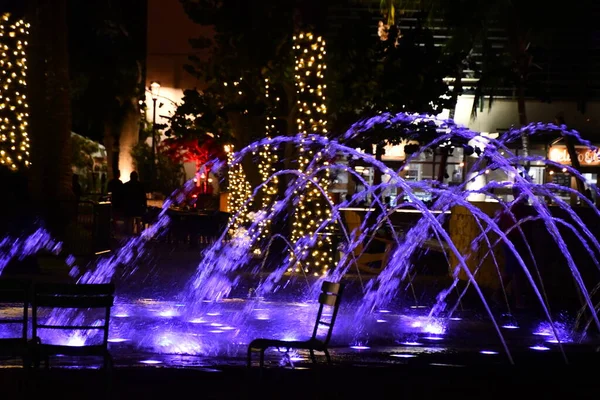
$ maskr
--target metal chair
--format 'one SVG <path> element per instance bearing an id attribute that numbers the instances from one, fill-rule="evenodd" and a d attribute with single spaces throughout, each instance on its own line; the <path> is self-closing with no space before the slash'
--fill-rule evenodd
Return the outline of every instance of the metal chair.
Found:
<path id="1" fill-rule="evenodd" d="M 112 358 L 108 350 L 108 341 L 111 307 L 113 306 L 115 289 L 113 284 L 81 284 L 45 283 L 35 285 L 32 306 L 32 334 L 34 342 L 34 356 L 37 367 L 43 359 L 47 367 L 49 367 L 49 357 L 53 355 L 86 356 L 103 356 L 104 368 L 112 367 Z M 84 331 L 101 330 L 103 334 L 101 343 L 95 344 L 76 346 L 57 344 L 43 343 L 38 334 L 40 329 L 49 330 Z M 39 312 L 41 308 L 46 309 L 73 309 L 77 310 L 104 309 L 103 319 L 101 323 L 90 324 L 83 318 L 62 318 L 58 321 L 40 321 Z"/>
<path id="2" fill-rule="evenodd" d="M 22 358 L 24 367 L 29 367 L 30 363 L 30 354 L 28 340 L 28 312 L 30 292 L 30 284 L 28 281 L 15 279 L 0 279 L 0 306 L 5 309 L 0 314 L 0 326 L 21 325 L 18 330 L 20 334 L 0 338 L 0 356 L 18 358 Z M 7 308 L 15 308 L 16 314 Z"/>
<path id="3" fill-rule="evenodd" d="M 319 296 L 319 307 L 312 335 L 310 339 L 302 341 L 295 341 L 283 340 L 260 338 L 252 340 L 248 347 L 247 362 L 248 367 L 252 367 L 252 353 L 256 351 L 260 352 L 260 367 L 264 367 L 264 353 L 269 347 L 284 348 L 288 351 L 291 349 L 300 349 L 309 350 L 312 362 L 316 363 L 315 351 L 319 351 L 324 353 L 328 364 L 331 364 L 331 358 L 328 349 L 329 344 L 338 312 L 343 288 L 343 284 L 325 281 L 322 285 L 321 292 Z M 329 307 L 332 311 L 330 318 L 326 319 L 323 313 L 325 306 Z M 318 333 L 321 326 L 326 328 L 324 333 Z"/>

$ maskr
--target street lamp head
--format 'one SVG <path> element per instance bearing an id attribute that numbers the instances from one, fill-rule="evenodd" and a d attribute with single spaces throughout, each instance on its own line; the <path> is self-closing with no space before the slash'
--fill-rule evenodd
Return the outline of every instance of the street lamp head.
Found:
<path id="1" fill-rule="evenodd" d="M 152 81 L 150 85 L 150 90 L 153 101 L 158 99 L 161 85 L 160 84 L 158 81 Z"/>

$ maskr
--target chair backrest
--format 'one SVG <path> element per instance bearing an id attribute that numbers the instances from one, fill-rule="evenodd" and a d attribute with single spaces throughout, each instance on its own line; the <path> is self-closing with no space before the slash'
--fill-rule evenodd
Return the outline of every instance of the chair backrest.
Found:
<path id="1" fill-rule="evenodd" d="M 60 283 L 46 283 L 35 285 L 32 305 L 33 337 L 37 338 L 37 332 L 38 328 L 49 329 L 76 330 L 104 330 L 103 344 L 107 344 L 110 318 L 110 310 L 114 302 L 114 294 L 115 288 L 113 284 L 82 284 Z M 39 308 L 89 309 L 105 308 L 104 320 L 102 324 L 92 325 L 63 320 L 50 323 L 46 322 L 42 324 L 38 321 L 38 314 Z"/>
<path id="2" fill-rule="evenodd" d="M 30 292 L 30 283 L 27 281 L 15 279 L 0 279 L 0 304 L 16 304 L 22 307 L 22 313 L 19 319 L 5 313 L 0 313 L 0 324 L 2 325 L 15 324 L 13 325 L 22 324 L 21 338 L 25 341 L 27 340 L 28 324 L 28 311 Z"/>
<path id="3" fill-rule="evenodd" d="M 345 223 L 348 229 L 349 236 L 352 241 L 356 240 L 362 233 L 361 226 L 362 223 L 360 215 L 357 212 L 349 210 L 344 210 L 343 215 Z M 363 246 L 362 242 L 355 247 L 353 251 L 354 255 L 358 255 L 362 254 L 363 250 Z"/>
<path id="4" fill-rule="evenodd" d="M 342 283 L 337 283 L 326 281 L 324 281 L 321 288 L 321 292 L 319 296 L 319 307 L 315 324 L 312 336 L 313 339 L 317 339 L 319 328 L 323 327 L 327 330 L 324 334 L 323 342 L 327 345 L 330 341 L 340 304 L 343 287 Z M 326 315 L 324 312 L 326 306 L 331 310 L 331 314 L 327 313 Z"/>
<path id="5" fill-rule="evenodd" d="M 34 305 L 38 307 L 71 308 L 97 308 L 112 307 L 114 299 L 114 284 L 83 284 L 61 283 L 43 283 L 34 285 Z"/>

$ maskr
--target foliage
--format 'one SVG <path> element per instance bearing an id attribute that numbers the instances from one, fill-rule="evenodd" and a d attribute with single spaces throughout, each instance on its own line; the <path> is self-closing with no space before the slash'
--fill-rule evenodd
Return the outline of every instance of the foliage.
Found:
<path id="1" fill-rule="evenodd" d="M 219 104 L 222 108 L 216 112 L 211 106 L 209 114 L 201 114 L 207 122 L 215 124 L 221 118 L 227 118 L 232 111 L 259 116 L 269 105 L 262 96 L 264 89 L 264 79 L 268 78 L 272 88 L 284 102 L 279 120 L 294 120 L 288 116 L 294 112 L 295 96 L 291 39 L 295 28 L 305 25 L 308 21 L 297 22 L 309 14 L 315 16 L 308 24 L 323 30 L 328 7 L 317 3 L 305 5 L 300 2 L 269 1 L 269 8 L 261 2 L 260 7 L 253 1 L 227 0 L 221 2 L 181 0 L 187 13 L 197 23 L 214 26 L 214 32 L 191 42 L 199 50 L 212 49 L 208 59 L 193 58 L 194 64 L 186 69 L 208 83 L 203 93 L 203 103 Z M 341 21 L 342 26 L 329 41 L 328 90 L 330 116 L 334 133 L 341 134 L 357 119 L 372 116 L 381 111 L 433 112 L 449 106 L 448 88 L 442 79 L 450 73 L 440 50 L 434 46 L 432 32 L 422 25 L 400 37 L 397 29 L 392 26 L 386 41 L 373 36 L 372 11 L 365 10 L 360 17 L 364 23 L 351 19 Z M 365 135 L 363 141 L 371 143 L 380 143 L 379 137 Z M 290 127 L 284 128 L 278 132 L 291 132 Z M 199 100 L 191 95 L 187 101 Z M 241 78 L 238 87 L 231 86 Z M 188 126 L 194 123 L 187 119 Z"/>
<path id="2" fill-rule="evenodd" d="M 264 97 L 264 79 L 267 75 L 273 82 L 290 79 L 292 66 L 291 49 L 291 38 L 293 31 L 293 14 L 296 1 L 283 2 L 276 0 L 226 0 L 217 2 L 210 0 L 180 0 L 188 16 L 197 24 L 213 27 L 213 32 L 191 40 L 191 44 L 200 52 L 210 51 L 208 57 L 190 56 L 191 64 L 186 66 L 186 70 L 204 82 L 203 91 L 196 94 L 187 93 L 182 107 L 193 108 L 202 119 L 202 128 L 217 135 L 231 135 L 231 119 L 235 114 L 247 117 L 262 116 L 267 106 Z M 175 132 L 186 124 L 179 124 L 176 118 L 172 127 Z M 254 132 L 243 132 L 247 135 L 256 136 Z M 202 112 L 210 109 L 208 115 Z"/>
<path id="3" fill-rule="evenodd" d="M 180 164 L 188 162 L 193 162 L 196 166 L 196 170 L 200 170 L 201 166 L 205 166 L 209 172 L 212 166 L 211 162 L 215 160 L 225 160 L 226 156 L 222 145 L 210 137 L 200 140 L 193 138 L 188 139 L 180 138 L 168 138 L 162 141 L 160 151 L 169 158 L 172 162 Z"/>
<path id="4" fill-rule="evenodd" d="M 185 177 L 183 166 L 179 163 L 173 161 L 169 156 L 159 149 L 157 156 L 157 174 L 159 178 L 156 183 L 156 191 L 163 193 L 165 195 L 169 195 L 183 184 Z M 151 176 L 151 156 L 152 154 L 151 147 L 141 140 L 132 149 L 131 153 L 138 173 L 141 181 L 149 181 Z"/>
<path id="5" fill-rule="evenodd" d="M 73 126 L 74 130 L 97 141 L 103 140 L 104 125 L 118 125 L 130 98 L 143 96 L 143 84 L 141 80 L 141 61 L 145 57 L 145 53 L 138 51 L 140 35 L 136 27 L 135 16 L 139 15 L 139 1 L 113 2 L 107 0 L 85 1 L 69 0 L 69 37 Z"/>
<path id="6" fill-rule="evenodd" d="M 98 143 L 76 134 L 72 134 L 71 151 L 72 151 L 71 158 L 73 167 L 79 170 L 86 170 L 91 171 L 93 167 L 94 163 L 92 155 L 99 152 L 100 148 Z"/>
<path id="7" fill-rule="evenodd" d="M 333 92 L 331 109 L 337 110 L 334 131 L 341 135 L 358 119 L 368 118 L 383 112 L 402 112 L 437 114 L 444 108 L 451 108 L 454 104 L 449 89 L 443 79 L 450 74 L 452 64 L 447 63 L 442 50 L 434 45 L 433 32 L 420 23 L 415 29 L 405 31 L 402 36 L 395 26 L 380 28 L 380 38 L 373 37 L 364 30 L 368 25 L 361 27 L 347 26 L 334 46 L 343 50 L 332 57 L 332 69 L 334 73 Z M 374 129 L 354 138 L 352 145 L 371 151 L 373 145 L 383 146 L 387 143 L 398 144 L 407 139 L 411 139 L 426 142 L 437 135 L 435 128 L 428 125 L 418 126 L 412 124 L 408 126 L 398 126 L 394 129 Z M 361 36 L 353 36 L 354 31 L 362 30 Z"/>
<path id="8" fill-rule="evenodd" d="M 203 92 L 193 89 L 188 89 L 184 91 L 184 97 L 169 121 L 169 129 L 166 133 L 167 136 L 187 141 L 192 139 L 196 139 L 201 143 L 205 140 L 211 140 L 215 139 L 220 142 L 228 142 L 230 139 L 230 129 L 218 94 L 209 91 Z"/>
<path id="9" fill-rule="evenodd" d="M 403 0 L 395 2 L 397 7 L 426 10 L 429 20 L 443 19 L 445 25 L 449 31 L 450 37 L 446 46 L 448 54 L 459 54 L 464 62 L 473 53 L 479 53 L 481 57 L 477 65 L 473 65 L 474 77 L 479 79 L 474 92 L 475 98 L 472 116 L 476 116 L 479 109 L 483 107 L 483 98 L 487 97 L 490 107 L 501 88 L 523 88 L 527 95 L 546 101 L 551 100 L 545 84 L 546 73 L 542 67 L 557 28 L 581 11 L 573 11 L 578 7 L 569 7 L 558 12 L 541 0 L 523 0 L 519 1 L 503 0 L 460 0 L 452 3 L 442 0 Z M 492 37 L 505 36 L 506 40 L 499 42 Z"/>
<path id="10" fill-rule="evenodd" d="M 106 173 L 106 163 L 99 166 L 95 165 L 94 156 L 99 156 L 106 157 L 106 153 L 100 147 L 98 143 L 77 134 L 71 134 L 71 162 L 75 173 L 79 174 L 79 181 L 84 192 L 92 192 L 97 191 L 100 184 L 100 178 L 102 173 Z"/>

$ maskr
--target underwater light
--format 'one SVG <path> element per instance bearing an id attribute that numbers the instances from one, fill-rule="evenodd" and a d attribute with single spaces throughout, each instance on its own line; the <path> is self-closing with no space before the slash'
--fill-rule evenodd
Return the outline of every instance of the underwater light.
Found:
<path id="1" fill-rule="evenodd" d="M 148 360 L 144 360 L 140 361 L 140 363 L 150 365 L 162 364 L 162 361 L 149 359 Z"/>
<path id="2" fill-rule="evenodd" d="M 124 342 L 129 341 L 129 339 L 121 338 L 114 338 L 106 340 L 111 343 L 120 343 Z"/>
<path id="3" fill-rule="evenodd" d="M 537 331 L 533 333 L 534 335 L 543 336 L 551 336 L 553 335 L 549 332 L 543 331 Z"/>
<path id="4" fill-rule="evenodd" d="M 400 343 L 403 345 L 410 346 L 421 346 L 422 344 L 422 343 L 414 341 L 406 341 L 408 342 L 404 342 Z"/>
<path id="5" fill-rule="evenodd" d="M 413 358 L 417 357 L 416 355 L 412 354 L 392 354 L 389 356 L 399 358 Z"/>
<path id="6" fill-rule="evenodd" d="M 206 321 L 201 318 L 196 318 L 188 321 L 188 322 L 195 324 L 205 323 Z"/>
<path id="7" fill-rule="evenodd" d="M 65 346 L 80 347 L 85 345 L 85 338 L 81 336 L 77 335 L 76 335 L 69 338 Z"/>
<path id="8" fill-rule="evenodd" d="M 351 349 L 360 350 L 366 350 L 371 348 L 368 346 L 358 345 L 354 345 L 356 346 L 350 346 Z"/>
<path id="9" fill-rule="evenodd" d="M 530 348 L 531 350 L 542 351 L 546 351 L 550 350 L 550 348 L 545 346 L 539 345 L 535 345 L 537 346 L 531 346 Z"/>
<path id="10" fill-rule="evenodd" d="M 490 350 L 482 350 L 478 353 L 486 355 L 495 355 L 499 354 L 498 352 Z"/>
<path id="11" fill-rule="evenodd" d="M 173 310 L 164 310 L 158 313 L 159 316 L 169 318 L 176 316 L 178 314 Z"/>
<path id="12" fill-rule="evenodd" d="M 507 329 L 516 329 L 520 328 L 516 325 L 512 324 L 506 324 L 508 325 L 503 325 L 502 328 Z"/>
<path id="13" fill-rule="evenodd" d="M 379 323 L 383 323 L 387 322 L 387 320 L 381 319 L 377 319 L 376 322 Z"/>

